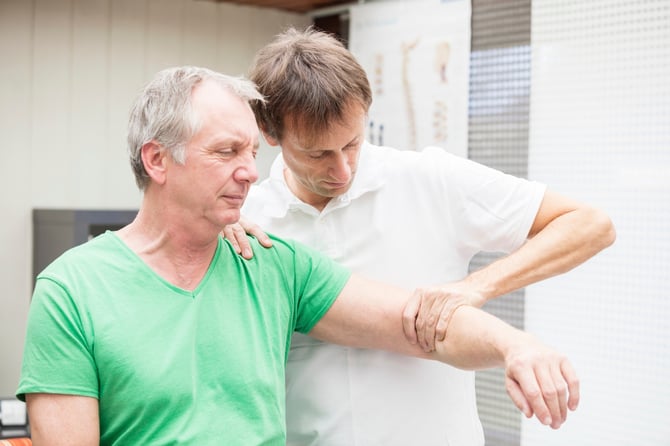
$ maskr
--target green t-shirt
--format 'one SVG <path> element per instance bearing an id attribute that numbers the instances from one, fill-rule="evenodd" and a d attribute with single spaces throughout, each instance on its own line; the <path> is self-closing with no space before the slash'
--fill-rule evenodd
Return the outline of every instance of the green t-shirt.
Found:
<path id="1" fill-rule="evenodd" d="M 154 272 L 111 231 L 70 250 L 45 269 L 37 279 L 30 310 L 21 377 L 17 394 L 22 400 L 26 393 L 51 393 L 89 396 L 99 399 L 101 445 L 138 445 L 142 444 L 285 445 L 285 367 L 292 331 L 308 332 L 328 310 L 350 276 L 348 271 L 307 247 L 273 237 L 273 249 L 264 249 L 253 238 L 254 258 L 248 261 L 237 255 L 229 244 L 221 238 L 206 276 L 194 291 L 186 291 L 169 284 Z"/>

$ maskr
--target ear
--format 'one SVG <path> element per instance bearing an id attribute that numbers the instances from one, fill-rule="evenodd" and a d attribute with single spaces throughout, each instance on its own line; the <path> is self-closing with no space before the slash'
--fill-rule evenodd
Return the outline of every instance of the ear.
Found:
<path id="1" fill-rule="evenodd" d="M 152 180 L 152 181 L 162 185 L 165 182 L 167 169 L 167 151 L 158 143 L 152 140 L 144 144 L 141 149 L 141 154 L 144 167 L 147 173 Z"/>
<path id="2" fill-rule="evenodd" d="M 280 145 L 279 141 L 275 138 L 269 135 L 265 130 L 261 129 L 261 131 L 267 143 L 271 146 L 278 146 Z"/>

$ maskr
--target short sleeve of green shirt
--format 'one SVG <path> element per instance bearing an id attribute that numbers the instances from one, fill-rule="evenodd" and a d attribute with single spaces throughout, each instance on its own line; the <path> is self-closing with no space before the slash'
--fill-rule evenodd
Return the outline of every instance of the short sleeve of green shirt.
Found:
<path id="1" fill-rule="evenodd" d="M 325 314 L 336 299 L 350 277 L 350 271 L 319 252 L 297 242 L 285 240 L 271 236 L 273 242 L 279 253 L 287 249 L 293 257 L 294 272 L 288 275 L 294 277 L 293 290 L 295 298 L 295 331 L 307 334 Z M 259 247 L 254 249 L 257 253 L 264 248 Z M 282 262 L 286 262 L 286 256 Z"/>

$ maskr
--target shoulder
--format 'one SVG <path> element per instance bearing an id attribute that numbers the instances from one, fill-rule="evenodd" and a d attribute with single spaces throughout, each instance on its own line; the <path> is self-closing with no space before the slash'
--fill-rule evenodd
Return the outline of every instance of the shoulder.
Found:
<path id="1" fill-rule="evenodd" d="M 272 248 L 264 248 L 254 237 L 249 236 L 252 249 L 258 265 L 264 268 L 271 266 L 285 273 L 300 275 L 309 274 L 315 271 L 337 273 L 344 268 L 324 254 L 306 245 L 294 240 L 276 236 L 275 234 L 267 233 L 272 242 Z"/>
<path id="2" fill-rule="evenodd" d="M 78 290 L 99 288 L 105 283 L 112 283 L 116 280 L 127 280 L 127 275 L 137 269 L 132 266 L 131 259 L 127 254 L 123 244 L 116 236 L 108 232 L 78 246 L 71 248 L 60 255 L 42 270 L 36 277 L 36 282 L 44 282 L 45 280 L 71 292 Z"/>
<path id="3" fill-rule="evenodd" d="M 375 169 L 378 165 L 387 184 L 394 185 L 401 189 L 407 187 L 416 187 L 422 189 L 438 188 L 440 190 L 457 187 L 453 183 L 460 183 L 464 177 L 472 175 L 473 170 L 477 169 L 477 163 L 462 157 L 450 153 L 440 147 L 427 147 L 421 151 L 399 150 L 387 147 L 381 147 L 371 146 L 366 161 L 366 169 Z"/>
<path id="4" fill-rule="evenodd" d="M 82 244 L 72 247 L 61 254 L 45 268 L 44 273 L 52 272 L 78 266 L 85 267 L 92 267 L 102 261 L 108 262 L 112 260 L 113 253 L 118 251 L 121 247 L 116 236 L 109 232 L 107 232 L 96 237 Z"/>
<path id="5" fill-rule="evenodd" d="M 272 248 L 264 248 L 255 237 L 248 235 L 251 246 L 255 254 L 259 253 L 263 261 L 267 261 L 269 257 L 275 257 L 275 261 L 279 261 L 283 263 L 289 260 L 293 262 L 297 259 L 318 259 L 327 258 L 325 255 L 308 246 L 294 240 L 280 237 L 272 233 L 266 233 L 272 242 Z"/>
<path id="6" fill-rule="evenodd" d="M 456 169 L 465 164 L 476 164 L 466 158 L 464 158 L 453 154 L 439 147 L 433 146 L 429 146 L 420 151 L 406 150 L 401 150 L 389 147 L 375 146 L 366 144 L 362 157 L 371 166 L 378 165 L 385 166 L 386 168 L 396 172 L 402 172 L 415 171 L 416 169 L 435 170 Z"/>

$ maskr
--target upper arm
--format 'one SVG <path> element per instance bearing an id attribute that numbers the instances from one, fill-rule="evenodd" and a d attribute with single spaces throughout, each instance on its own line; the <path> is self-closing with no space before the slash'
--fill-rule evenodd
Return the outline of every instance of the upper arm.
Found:
<path id="1" fill-rule="evenodd" d="M 554 192 L 547 190 L 544 196 L 528 236 L 531 239 L 558 218 L 570 214 L 571 218 L 566 221 L 566 229 L 574 234 L 576 230 L 593 245 L 598 248 L 591 255 L 613 243 L 616 236 L 615 230 L 611 220 L 607 214 L 601 210 Z"/>
<path id="2" fill-rule="evenodd" d="M 402 312 L 409 297 L 409 293 L 401 289 L 363 278 L 354 274 L 350 278 L 330 308 L 309 333 L 310 336 L 333 343 L 362 348 L 376 348 L 414 356 L 426 356 L 418 346 L 410 344 L 404 336 L 402 324 Z"/>
<path id="3" fill-rule="evenodd" d="M 26 394 L 26 403 L 31 426 L 31 435 L 34 446 L 58 446 L 62 445 L 79 446 L 98 445 L 100 440 L 98 408 L 98 400 L 90 397 L 71 395 L 36 393 Z"/>
<path id="4" fill-rule="evenodd" d="M 539 208 L 528 235 L 531 238 L 541 231 L 552 221 L 558 217 L 567 213 L 578 209 L 584 205 L 572 199 L 552 191 L 546 190 Z"/>

